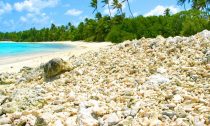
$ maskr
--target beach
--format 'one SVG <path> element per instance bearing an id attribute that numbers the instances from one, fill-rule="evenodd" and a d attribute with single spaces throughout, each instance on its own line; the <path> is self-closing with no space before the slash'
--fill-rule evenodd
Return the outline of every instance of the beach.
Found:
<path id="1" fill-rule="evenodd" d="M 0 125 L 9 126 L 21 126 L 25 125 L 36 126 L 130 126 L 163 126 L 167 125 L 174 126 L 210 126 L 210 92 L 210 53 L 209 49 L 210 41 L 210 31 L 206 30 L 189 37 L 183 37 L 179 36 L 166 38 L 159 36 L 155 38 L 142 38 L 138 40 L 126 41 L 122 43 L 109 46 L 109 43 L 72 43 L 77 46 L 72 50 L 58 54 L 50 54 L 45 56 L 29 57 L 29 60 L 18 61 L 16 65 L 8 63 L 16 69 L 23 66 L 35 67 L 37 68 L 23 68 L 19 73 L 0 73 Z M 64 59 L 57 58 L 50 61 L 40 67 L 37 67 L 40 63 L 44 63 L 54 57 L 60 57 Z M 71 57 L 73 54 L 77 55 Z"/>
<path id="2" fill-rule="evenodd" d="M 27 54 L 16 57 L 1 58 L 0 61 L 0 73 L 7 72 L 11 73 L 12 72 L 19 72 L 19 70 L 25 66 L 30 67 L 37 67 L 41 64 L 45 63 L 54 58 L 61 58 L 65 60 L 74 55 L 77 56 L 88 51 L 93 50 L 97 50 L 101 48 L 101 47 L 105 47 L 113 44 L 109 43 L 110 42 L 102 42 L 98 43 L 92 42 L 91 43 L 79 41 L 74 42 L 68 41 L 64 41 L 60 42 L 50 42 L 53 43 L 60 43 L 69 45 L 74 47 L 67 50 L 56 52 L 42 52 L 34 54 Z"/>

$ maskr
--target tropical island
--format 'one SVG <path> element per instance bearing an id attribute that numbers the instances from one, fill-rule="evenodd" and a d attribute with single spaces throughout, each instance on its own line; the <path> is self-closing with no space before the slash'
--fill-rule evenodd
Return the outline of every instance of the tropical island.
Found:
<path id="1" fill-rule="evenodd" d="M 163 126 L 167 125 L 174 126 L 210 126 L 210 41 L 209 0 L 178 0 L 177 4 L 183 6 L 190 4 L 192 9 L 172 14 L 169 8 L 165 9 L 164 14 L 159 16 L 135 16 L 132 11 L 130 0 L 91 0 L 90 5 L 93 9 L 94 19 L 87 18 L 76 26 L 71 24 L 59 26 L 52 24 L 50 28 L 44 28 L 40 29 L 32 28 L 28 30 L 12 32 L 0 32 L 0 41 L 13 41 L 11 42 L 2 42 L 6 45 L 22 44 L 21 49 L 28 44 L 37 44 L 38 51 L 35 55 L 28 52 L 10 57 L 3 57 L 0 53 L 0 125 L 3 126 Z M 54 52 L 45 52 L 41 49 L 43 44 L 50 46 L 57 44 L 62 47 L 62 51 L 58 51 L 53 47 Z M 108 15 L 103 16 L 100 12 L 101 5 L 108 8 Z M 129 18 L 123 11 L 123 4 L 128 6 Z M 112 15 L 112 10 L 116 10 L 116 14 Z M 64 45 L 68 49 L 63 49 Z M 0 8 L 0 14 L 3 12 Z"/>

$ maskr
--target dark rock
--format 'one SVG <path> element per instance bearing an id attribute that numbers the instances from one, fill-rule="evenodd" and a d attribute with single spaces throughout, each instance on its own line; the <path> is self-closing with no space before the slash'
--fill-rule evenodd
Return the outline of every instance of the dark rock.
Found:
<path id="1" fill-rule="evenodd" d="M 24 126 L 28 123 L 26 121 L 22 121 L 16 126 Z"/>
<path id="2" fill-rule="evenodd" d="M 4 104 L 8 98 L 7 96 L 1 96 L 0 94 L 0 105 Z"/>
<path id="3" fill-rule="evenodd" d="M 24 67 L 19 71 L 22 72 L 26 73 L 32 70 L 34 68 L 28 67 L 24 66 L 26 67 Z"/>
<path id="4" fill-rule="evenodd" d="M 0 85 L 5 84 L 10 84 L 15 83 L 16 79 L 15 81 L 15 75 L 14 74 L 2 73 L 4 74 L 0 74 Z"/>
<path id="5" fill-rule="evenodd" d="M 164 111 L 166 112 L 162 112 L 162 115 L 169 116 L 167 117 L 172 118 L 177 114 L 175 112 L 171 111 Z"/>
<path id="6" fill-rule="evenodd" d="M 37 117 L 35 124 L 35 126 L 47 126 L 47 124 L 43 118 Z"/>
<path id="7" fill-rule="evenodd" d="M 55 58 L 51 60 L 44 65 L 43 64 L 44 73 L 44 77 L 47 79 L 55 76 L 63 72 L 70 70 L 67 64 L 68 63 L 63 60 L 64 59 L 59 58 Z"/>
<path id="8" fill-rule="evenodd" d="M 209 65 L 210 61 L 210 55 L 207 55 L 206 59 L 207 57 L 207 62 Z"/>

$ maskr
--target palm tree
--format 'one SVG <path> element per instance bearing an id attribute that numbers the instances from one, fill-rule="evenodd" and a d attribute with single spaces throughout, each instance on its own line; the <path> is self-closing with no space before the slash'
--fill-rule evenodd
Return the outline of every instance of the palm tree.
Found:
<path id="1" fill-rule="evenodd" d="M 206 11 L 208 15 L 210 14 L 210 10 L 209 6 L 210 4 L 210 0 L 207 0 L 206 7 Z"/>
<path id="2" fill-rule="evenodd" d="M 123 0 L 122 3 L 127 2 L 129 9 L 130 12 L 132 17 L 134 17 L 132 12 L 131 9 L 130 5 L 129 0 Z"/>
<path id="3" fill-rule="evenodd" d="M 193 0 L 193 6 L 191 6 L 195 9 L 202 10 L 208 9 L 208 5 L 210 2 L 210 0 Z"/>
<path id="4" fill-rule="evenodd" d="M 199 9 L 200 8 L 199 5 L 200 2 L 197 0 L 193 0 L 192 3 L 193 1 L 192 8 L 195 9 Z"/>
<path id="5" fill-rule="evenodd" d="M 206 9 L 207 13 L 208 11 L 208 5 L 210 4 L 210 0 L 178 0 L 177 4 L 182 6 L 183 4 L 186 11 L 185 4 L 186 2 L 191 3 L 192 3 L 192 7 L 193 9 L 204 10 Z"/>
<path id="6" fill-rule="evenodd" d="M 98 0 L 91 0 L 91 2 L 90 4 L 92 5 L 90 6 L 94 8 L 93 14 L 96 10 L 97 12 L 98 6 Z"/>
<path id="7" fill-rule="evenodd" d="M 98 21 L 99 20 L 102 18 L 102 14 L 99 12 L 98 11 L 95 15 L 95 17 Z"/>
<path id="8" fill-rule="evenodd" d="M 111 19 L 111 13 L 109 0 L 102 0 L 102 4 L 103 2 L 104 4 L 103 8 L 104 7 L 107 5 L 109 10 L 110 17 Z"/>
<path id="9" fill-rule="evenodd" d="M 122 4 L 117 0 L 113 0 L 112 7 L 113 5 L 113 9 L 117 9 L 119 14 L 119 11 L 122 15 L 123 14 L 122 9 Z"/>
<path id="10" fill-rule="evenodd" d="M 164 12 L 165 16 L 170 16 L 170 9 L 168 7 Z"/>
<path id="11" fill-rule="evenodd" d="M 186 0 L 178 0 L 177 4 L 181 6 L 185 5 L 184 6 L 185 11 L 186 9 L 186 5 L 185 7 Z M 189 2 L 190 0 L 187 1 Z"/>

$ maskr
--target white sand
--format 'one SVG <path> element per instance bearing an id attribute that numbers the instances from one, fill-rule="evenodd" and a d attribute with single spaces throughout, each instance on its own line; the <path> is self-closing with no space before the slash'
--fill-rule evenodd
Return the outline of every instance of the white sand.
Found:
<path id="1" fill-rule="evenodd" d="M 57 52 L 49 53 L 43 52 L 45 53 L 33 54 L 27 54 L 23 56 L 14 57 L 6 58 L 0 58 L 0 73 L 5 72 L 18 72 L 21 68 L 25 66 L 32 67 L 38 67 L 41 63 L 45 63 L 52 59 L 52 58 L 56 58 L 59 57 L 65 60 L 67 60 L 70 56 L 75 55 L 77 56 L 88 51 L 92 50 L 96 50 L 106 46 L 111 45 L 111 43 L 105 42 L 96 43 L 80 42 L 82 41 L 73 42 L 67 41 L 69 42 L 58 42 L 60 43 L 72 45 L 75 47 L 68 50 Z M 52 42 L 55 43 L 59 43 L 57 42 Z"/>

